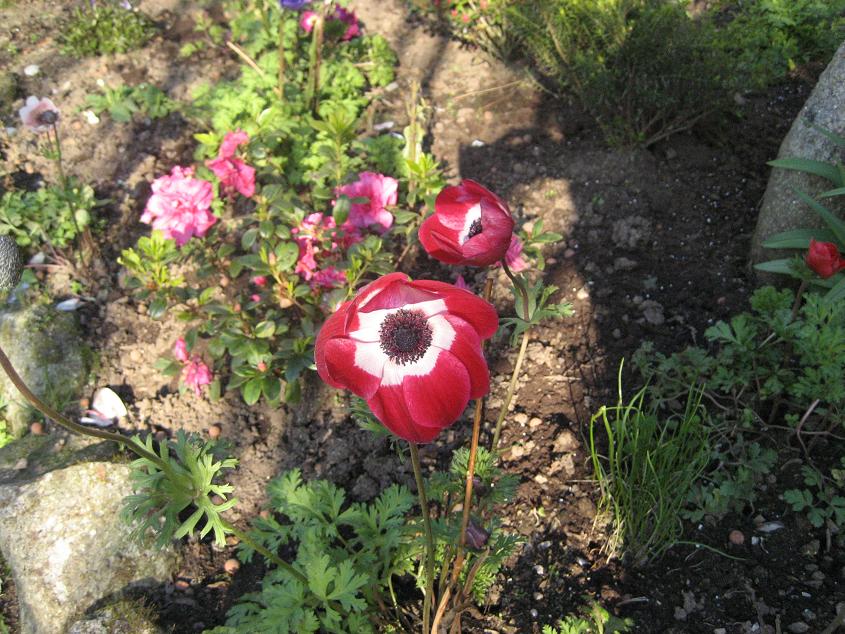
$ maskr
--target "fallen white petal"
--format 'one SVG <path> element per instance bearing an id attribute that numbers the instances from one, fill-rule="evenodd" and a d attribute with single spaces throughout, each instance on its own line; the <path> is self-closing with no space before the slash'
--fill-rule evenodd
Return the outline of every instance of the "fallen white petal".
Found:
<path id="1" fill-rule="evenodd" d="M 75 311 L 81 306 L 83 302 L 78 298 L 71 298 L 56 304 L 55 308 L 60 311 L 67 312 Z"/>
<path id="2" fill-rule="evenodd" d="M 92 407 L 96 415 L 111 419 L 123 417 L 127 415 L 127 410 L 125 405 L 118 395 L 111 389 L 107 387 L 99 388 L 94 394 L 92 401 Z"/>
<path id="3" fill-rule="evenodd" d="M 83 112 L 87 122 L 91 125 L 97 125 L 100 121 L 99 117 L 91 110 L 87 110 Z"/>
<path id="4" fill-rule="evenodd" d="M 88 413 L 93 415 L 89 416 L 84 416 L 80 418 L 80 423 L 92 425 L 100 427 L 107 427 L 113 425 L 114 423 L 113 419 L 109 419 L 100 417 L 93 413 L 89 411 Z"/>

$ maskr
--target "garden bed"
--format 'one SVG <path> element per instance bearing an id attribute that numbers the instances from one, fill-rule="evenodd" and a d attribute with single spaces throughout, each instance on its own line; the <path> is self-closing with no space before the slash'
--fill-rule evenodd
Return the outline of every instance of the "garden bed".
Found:
<path id="1" fill-rule="evenodd" d="M 778 464 L 753 510 L 685 526 L 684 540 L 707 546 L 677 545 L 656 562 L 639 569 L 605 556 L 606 526 L 595 521 L 598 490 L 593 482 L 588 441 L 590 419 L 600 405 L 614 403 L 618 365 L 647 340 L 667 354 L 703 340 L 704 329 L 745 309 L 755 284 L 747 264 L 749 244 L 769 171 L 766 167 L 812 87 L 817 68 L 747 98 L 742 117 L 727 117 L 711 135 L 680 134 L 647 149 L 610 149 L 586 113 L 537 92 L 521 73 L 407 20 L 400 1 L 364 2 L 353 3 L 366 31 L 385 35 L 399 55 L 398 80 L 377 104 L 375 121 L 392 121 L 399 132 L 408 123 L 403 98 L 417 79 L 432 110 L 429 144 L 449 179 L 472 178 L 507 200 L 519 224 L 539 221 L 565 239 L 546 250 L 545 282 L 560 287 L 555 301 L 571 301 L 575 316 L 546 323 L 533 331 L 523 372 L 502 439 L 504 468 L 519 477 L 518 496 L 501 510 L 502 524 L 526 542 L 497 579 L 486 607 L 471 611 L 464 632 L 537 632 L 595 599 L 618 616 L 632 618 L 637 632 L 739 633 L 824 630 L 842 596 L 845 557 L 778 496 L 797 482 L 788 436 L 771 439 L 781 449 Z M 204 434 L 215 424 L 241 464 L 232 478 L 240 503 L 227 517 L 242 527 L 267 504 L 265 484 L 285 469 L 301 468 L 304 479 L 324 478 L 344 487 L 353 501 L 369 501 L 392 483 L 413 485 L 413 473 L 388 440 L 361 429 L 349 416 L 348 401 L 309 375 L 300 406 L 246 406 L 236 391 L 216 401 L 177 389 L 151 362 L 169 353 L 184 326 L 173 316 L 153 321 L 146 303 L 130 298 L 117 257 L 149 229 L 139 223 L 154 178 L 192 160 L 195 132 L 179 114 L 120 123 L 104 115 L 92 126 L 81 113 L 100 79 L 110 86 L 148 82 L 183 102 L 197 83 L 236 75 L 239 60 L 224 46 L 211 47 L 182 61 L 178 49 L 197 38 L 186 3 L 152 0 L 140 4 L 161 25 L 160 35 L 133 52 L 79 61 L 56 53 L 56 26 L 69 12 L 58 3 L 12 3 L 0 10 L 3 67 L 18 75 L 18 98 L 37 93 L 62 103 L 66 169 L 109 202 L 96 212 L 106 221 L 97 237 L 101 255 L 79 312 L 86 340 L 100 359 L 90 386 L 112 385 L 130 409 L 123 430 L 172 436 L 179 430 Z M 265 570 L 260 563 L 246 564 L 232 577 L 222 567 L 236 549 L 187 542 L 177 577 L 146 597 L 160 615 L 160 624 L 182 633 L 222 625 L 227 610 L 243 593 L 255 590 Z M 33 153 L 33 136 L 19 132 L 0 143 L 9 179 L 19 188 L 48 172 L 48 162 Z M 503 339 L 490 348 L 492 388 L 481 441 L 487 444 L 516 358 Z M 423 468 L 447 468 L 453 450 L 468 443 L 470 424 L 461 421 L 422 449 Z M 414 246 L 402 266 L 412 277 L 451 280 L 453 273 Z M 512 309 L 506 277 L 499 273 L 492 297 L 503 315 Z M 69 296 L 68 278 L 61 271 L 48 277 L 47 288 L 57 297 Z M 14 631 L 15 609 L 4 578 L 4 616 Z M 483 274 L 462 270 L 474 291 L 481 291 Z M 770 534 L 758 529 L 777 519 L 784 527 Z M 15 125 L 13 108 L 4 106 L 5 125 Z M 729 541 L 731 530 L 743 531 L 743 544 Z M 32 63 L 41 67 L 33 78 L 22 73 Z M 411 584 L 399 591 L 415 597 Z M 808 630 L 786 628 L 801 621 Z M 624 373 L 633 388 L 637 377 Z"/>

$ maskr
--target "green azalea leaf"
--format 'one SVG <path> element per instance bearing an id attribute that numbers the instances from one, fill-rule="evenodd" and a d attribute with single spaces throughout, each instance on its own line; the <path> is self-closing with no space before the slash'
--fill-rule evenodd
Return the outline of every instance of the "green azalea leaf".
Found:
<path id="1" fill-rule="evenodd" d="M 242 396 L 247 405 L 253 405 L 259 400 L 262 391 L 263 381 L 261 378 L 254 378 L 242 386 L 241 387 Z"/>

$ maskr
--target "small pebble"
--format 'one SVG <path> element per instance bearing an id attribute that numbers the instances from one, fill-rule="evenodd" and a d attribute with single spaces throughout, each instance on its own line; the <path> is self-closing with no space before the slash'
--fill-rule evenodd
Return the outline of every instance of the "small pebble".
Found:
<path id="1" fill-rule="evenodd" d="M 15 463 L 14 468 L 16 470 L 24 470 L 28 467 L 28 462 L 26 458 L 21 458 Z"/>
<path id="2" fill-rule="evenodd" d="M 537 610 L 535 609 L 531 609 L 530 612 L 531 617 L 536 620 L 538 618 L 539 614 Z"/>
<path id="3" fill-rule="evenodd" d="M 240 567 L 240 563 L 237 559 L 231 558 L 226 560 L 224 564 L 224 569 L 227 574 L 233 575 L 239 571 Z"/>
<path id="4" fill-rule="evenodd" d="M 79 401 L 79 405 L 80 409 L 84 410 L 88 409 L 90 404 L 90 400 L 87 398 L 81 398 Z"/>
<path id="5" fill-rule="evenodd" d="M 729 533 L 729 541 L 733 544 L 738 546 L 744 544 L 745 538 L 743 532 L 735 529 Z"/>
<path id="6" fill-rule="evenodd" d="M 34 435 L 38 435 L 39 436 L 44 434 L 44 428 L 43 423 L 37 421 L 30 424 L 30 433 Z"/>
<path id="7" fill-rule="evenodd" d="M 31 64 L 24 68 L 24 74 L 29 77 L 36 76 L 40 71 L 39 66 L 35 64 Z"/>
<path id="8" fill-rule="evenodd" d="M 802 634 L 808 632 L 810 628 L 808 624 L 807 624 L 802 621 L 798 621 L 791 624 L 786 628 L 794 634 Z"/>
<path id="9" fill-rule="evenodd" d="M 179 579 L 173 584 L 176 589 L 184 591 L 190 587 L 190 583 L 187 581 L 183 579 Z"/>
<path id="10" fill-rule="evenodd" d="M 222 430 L 219 424 L 215 424 L 210 426 L 208 430 L 208 437 L 214 440 L 220 437 Z"/>
<path id="11" fill-rule="evenodd" d="M 168 437 L 166 432 L 162 430 L 155 432 L 155 438 L 157 442 L 161 443 L 166 441 Z"/>
<path id="12" fill-rule="evenodd" d="M 537 575 L 541 576 L 545 574 L 545 570 L 543 566 L 541 565 L 534 565 L 534 570 Z"/>

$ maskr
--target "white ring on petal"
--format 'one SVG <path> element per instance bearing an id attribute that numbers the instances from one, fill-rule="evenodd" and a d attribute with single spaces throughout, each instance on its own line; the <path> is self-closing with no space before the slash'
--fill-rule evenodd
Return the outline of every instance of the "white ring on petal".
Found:
<path id="1" fill-rule="evenodd" d="M 389 361 L 389 357 L 381 350 L 380 343 L 377 342 L 373 343 L 359 343 L 355 345 L 354 365 L 358 368 L 374 376 L 382 377 L 385 366 Z"/>
<path id="2" fill-rule="evenodd" d="M 348 333 L 348 337 L 356 341 L 367 342 L 380 342 L 381 326 L 387 316 L 400 310 L 419 311 L 429 318 L 447 311 L 445 299 L 437 299 L 390 309 L 383 309 L 366 312 L 359 311 L 356 313 L 359 323 L 357 329 Z"/>
<path id="3" fill-rule="evenodd" d="M 469 238 L 470 229 L 475 221 L 480 221 L 482 216 L 481 211 L 481 203 L 479 203 L 467 210 L 467 213 L 464 220 L 464 225 L 459 234 L 458 239 L 459 244 L 463 245 Z"/>

